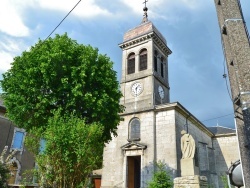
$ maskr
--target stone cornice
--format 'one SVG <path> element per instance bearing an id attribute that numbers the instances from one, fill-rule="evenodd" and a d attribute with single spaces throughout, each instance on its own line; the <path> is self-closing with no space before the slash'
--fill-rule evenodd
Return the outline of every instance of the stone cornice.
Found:
<path id="1" fill-rule="evenodd" d="M 121 147 L 121 149 L 126 151 L 127 150 L 144 150 L 148 147 L 146 145 L 139 143 L 134 142 L 130 142 L 126 144 Z"/>
<path id="2" fill-rule="evenodd" d="M 165 110 L 175 110 L 181 114 L 185 117 L 188 117 L 188 120 L 195 124 L 198 128 L 207 134 L 208 136 L 213 137 L 215 136 L 208 128 L 193 115 L 184 107 L 178 102 L 173 102 L 175 103 L 170 103 L 158 105 L 151 108 L 140 110 L 136 111 L 138 112 L 132 112 L 119 114 L 122 116 L 133 114 L 135 114 L 145 112 L 157 112 Z"/>
<path id="3" fill-rule="evenodd" d="M 135 45 L 139 43 L 147 40 L 152 38 L 153 34 L 153 32 L 149 32 L 151 33 L 144 34 L 140 36 L 138 36 L 129 40 L 122 42 L 124 43 L 119 44 L 119 47 L 122 49 Z"/>
<path id="4" fill-rule="evenodd" d="M 166 56 L 170 55 L 172 52 L 167 46 L 164 41 L 162 41 L 160 37 L 159 37 L 155 31 L 151 31 L 150 33 L 144 34 L 140 36 L 136 36 L 136 37 L 124 42 L 120 44 L 119 45 L 120 48 L 123 49 L 136 45 L 137 45 L 137 44 L 150 39 L 154 39 L 153 40 L 159 48 L 161 48 Z"/>
<path id="5" fill-rule="evenodd" d="M 213 137 L 214 137 L 214 134 L 202 123 L 193 115 L 184 107 L 178 102 L 173 102 L 175 103 L 171 103 L 164 105 L 160 105 L 156 106 L 156 111 L 161 111 L 163 109 L 174 109 L 184 116 L 184 117 L 188 117 L 188 120 L 195 124 L 198 128 L 207 134 L 208 136 Z"/>
<path id="6" fill-rule="evenodd" d="M 216 138 L 215 139 L 217 138 L 224 137 L 229 137 L 236 136 L 236 133 L 227 133 L 223 134 L 217 134 L 212 138 Z"/>

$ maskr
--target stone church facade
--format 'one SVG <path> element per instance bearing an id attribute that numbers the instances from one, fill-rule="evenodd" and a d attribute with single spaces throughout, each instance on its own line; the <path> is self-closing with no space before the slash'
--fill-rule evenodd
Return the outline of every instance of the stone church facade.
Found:
<path id="1" fill-rule="evenodd" d="M 196 147 L 194 161 L 198 170 L 199 175 L 207 177 L 208 183 L 214 187 L 224 187 L 220 177 L 224 175 L 231 163 L 239 159 L 238 146 L 235 130 L 218 126 L 209 128 L 203 124 L 178 102 L 170 102 L 168 72 L 168 56 L 173 52 L 168 48 L 166 40 L 150 20 L 148 21 L 145 9 L 145 14 L 141 24 L 125 33 L 123 41 L 119 46 L 122 50 L 122 67 L 121 90 L 123 94 L 120 103 L 125 106 L 125 110 L 121 115 L 124 121 L 121 121 L 117 131 L 118 136 L 113 138 L 111 142 L 107 144 L 104 150 L 102 175 L 101 188 L 108 188 L 112 187 L 131 188 L 147 187 L 148 183 L 151 179 L 155 169 L 154 164 L 155 161 L 161 161 L 165 163 L 170 174 L 174 178 L 181 176 L 181 165 L 180 161 L 182 157 L 181 148 L 181 131 L 184 130 L 194 137 Z"/>

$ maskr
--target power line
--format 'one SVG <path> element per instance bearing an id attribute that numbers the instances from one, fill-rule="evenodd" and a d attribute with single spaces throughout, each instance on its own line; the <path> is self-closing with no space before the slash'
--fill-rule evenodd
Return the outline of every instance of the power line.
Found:
<path id="1" fill-rule="evenodd" d="M 69 15 L 78 5 L 81 1 L 82 0 L 79 0 L 75 5 L 67 14 L 60 22 L 52 31 L 46 38 L 45 40 L 47 40 L 54 32 L 61 24 Z"/>
<path id="2" fill-rule="evenodd" d="M 43 44 L 55 31 L 62 23 L 69 15 L 78 5 L 81 1 L 82 0 L 79 0 L 74 6 L 66 15 L 59 23 L 51 32 L 43 41 L 40 42 L 42 43 L 38 43 L 37 46 L 36 50 L 40 48 Z"/>
<path id="3" fill-rule="evenodd" d="M 202 122 L 208 121 L 221 118 L 224 117 L 235 114 L 233 113 L 229 113 L 231 114 L 228 114 L 221 116 L 216 117 L 209 119 L 201 121 Z"/>
<path id="4" fill-rule="evenodd" d="M 221 36 L 221 41 L 220 39 L 221 44 L 224 57 L 223 64 L 222 62 L 223 66 L 223 77 L 225 80 L 227 90 L 230 100 L 233 102 L 232 96 L 229 89 L 227 80 L 226 67 L 226 55 L 224 47 L 224 44 L 222 40 L 223 40 Z M 222 37 L 222 32 L 221 35 Z"/>
<path id="5" fill-rule="evenodd" d="M 37 47 L 39 48 L 43 43 L 43 42 L 49 38 L 54 32 L 62 23 L 69 15 L 78 5 L 81 1 L 82 0 L 79 0 L 74 6 L 66 15 L 60 22 L 52 31 L 46 38 L 42 43 L 39 43 L 41 44 Z M 0 120 L 1 119 L 9 120 L 10 121 L 8 118 L 0 116 Z"/>

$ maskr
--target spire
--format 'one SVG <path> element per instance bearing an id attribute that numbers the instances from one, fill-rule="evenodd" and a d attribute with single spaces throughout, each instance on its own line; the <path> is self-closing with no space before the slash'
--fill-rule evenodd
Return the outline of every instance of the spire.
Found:
<path id="1" fill-rule="evenodd" d="M 144 13 L 142 21 L 142 23 L 144 23 L 148 21 L 148 15 L 147 14 L 148 8 L 146 6 L 146 2 L 147 4 L 148 0 L 144 0 L 143 4 L 145 4 L 144 8 L 143 9 Z"/>

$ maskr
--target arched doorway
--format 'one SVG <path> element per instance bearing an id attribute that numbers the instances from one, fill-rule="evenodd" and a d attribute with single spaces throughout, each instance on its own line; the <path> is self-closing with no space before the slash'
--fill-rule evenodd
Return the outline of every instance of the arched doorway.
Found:
<path id="1" fill-rule="evenodd" d="M 8 182 L 8 184 L 19 184 L 20 182 L 19 183 L 20 179 L 20 176 L 21 166 L 19 161 L 14 157 L 13 157 L 8 164 L 8 167 L 10 171 L 10 176 Z"/>

